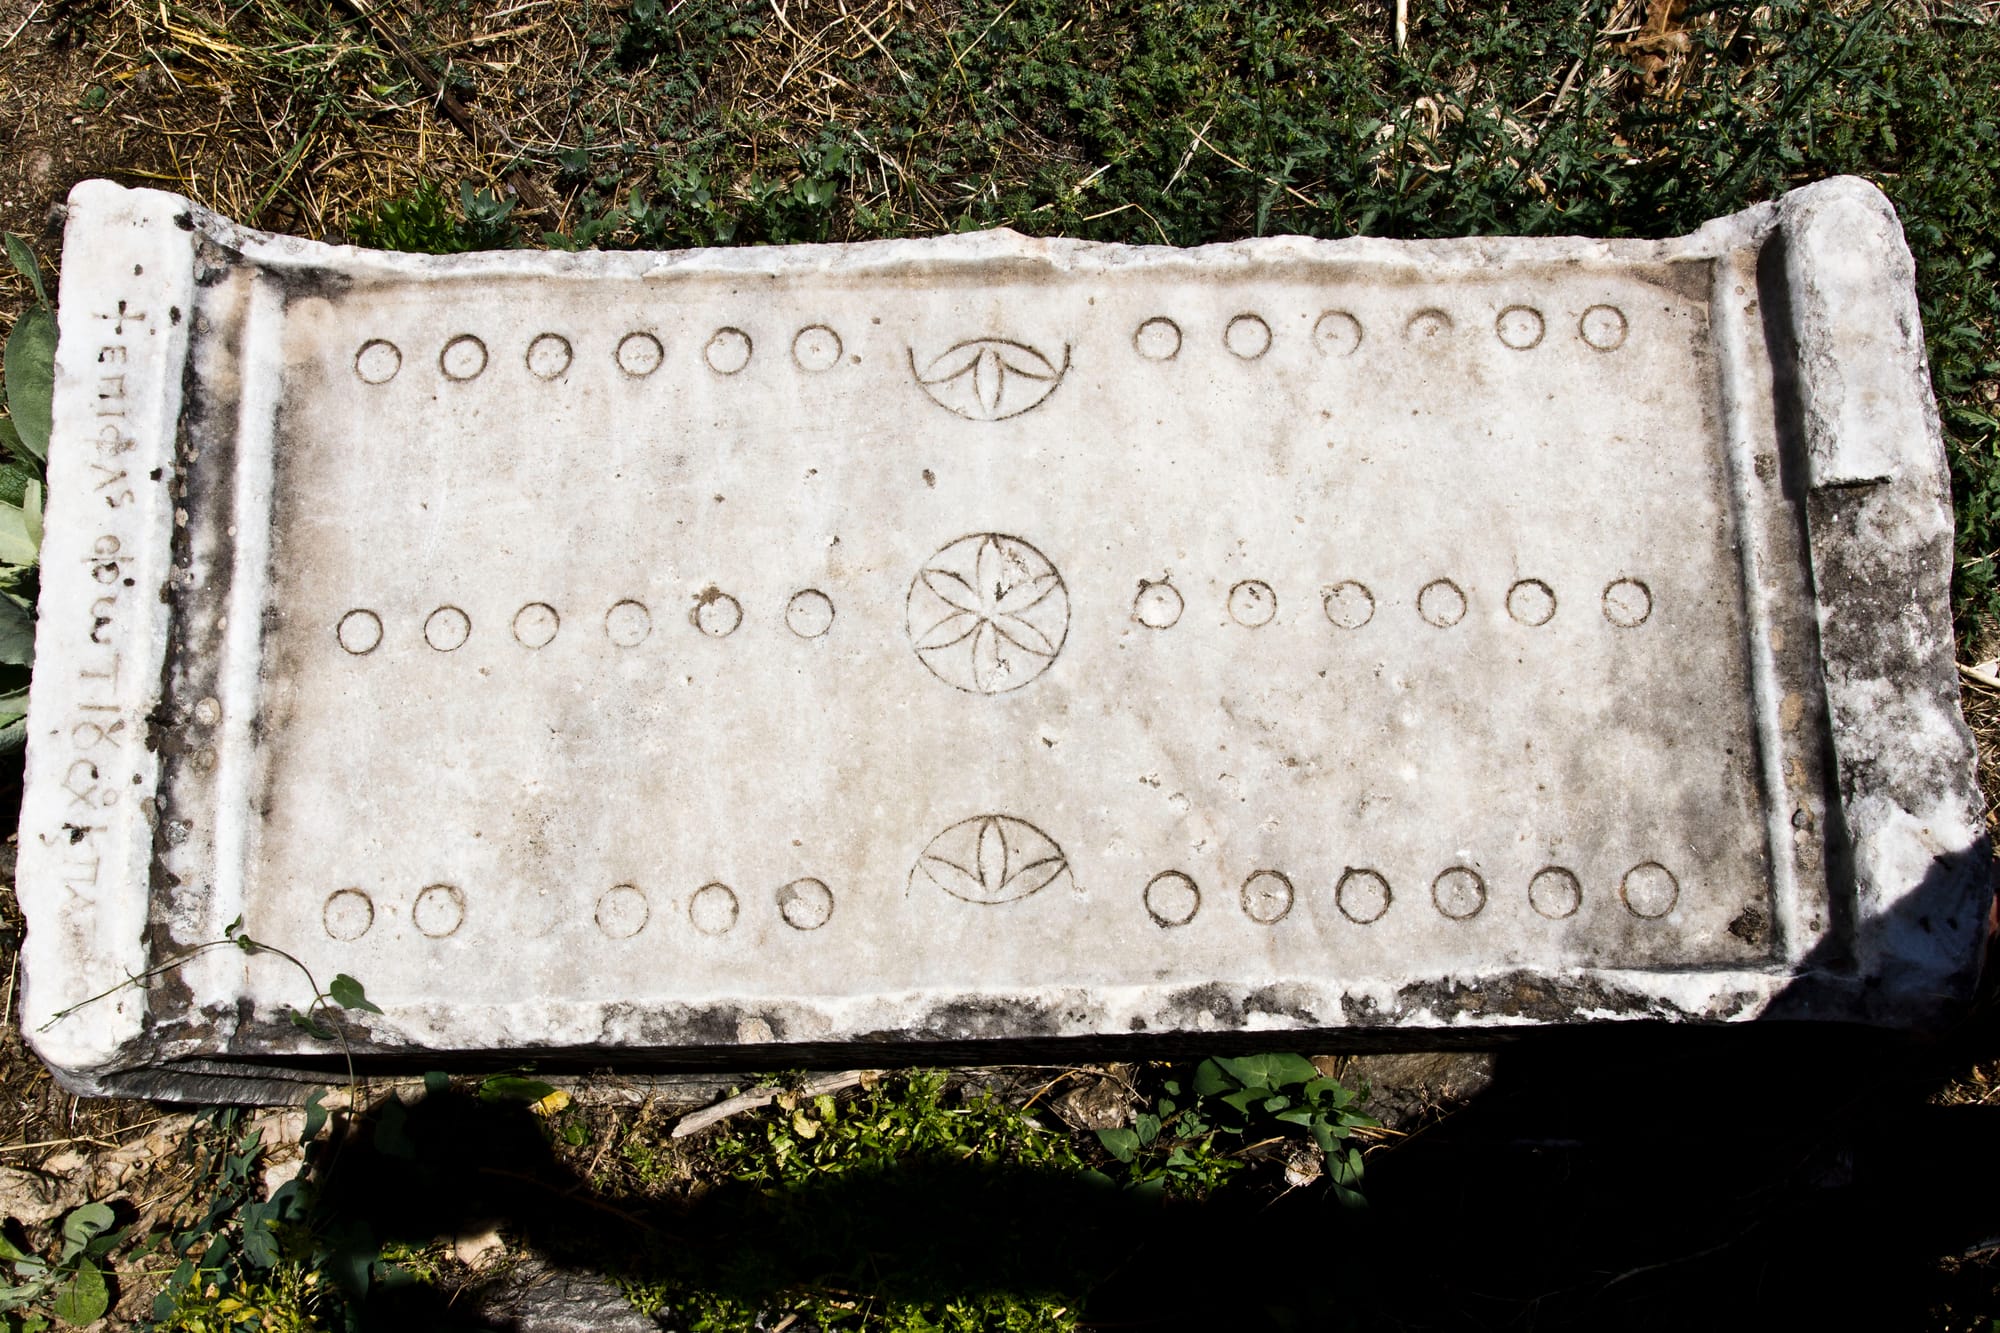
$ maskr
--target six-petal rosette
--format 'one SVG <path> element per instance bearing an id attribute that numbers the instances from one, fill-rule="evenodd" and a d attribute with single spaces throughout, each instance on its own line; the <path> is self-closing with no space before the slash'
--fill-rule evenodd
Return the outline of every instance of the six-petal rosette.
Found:
<path id="1" fill-rule="evenodd" d="M 1069 594 L 1057 569 L 1039 550 L 1020 538 L 990 532 L 961 537 L 931 556 L 913 579 L 907 603 L 906 627 L 917 656 L 936 677 L 964 691 L 991 695 L 1017 689 L 1036 679 L 1054 662 L 1068 634 Z"/>

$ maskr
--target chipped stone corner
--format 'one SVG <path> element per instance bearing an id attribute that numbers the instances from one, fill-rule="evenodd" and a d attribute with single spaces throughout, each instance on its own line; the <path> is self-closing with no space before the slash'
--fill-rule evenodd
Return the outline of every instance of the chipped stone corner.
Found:
<path id="1" fill-rule="evenodd" d="M 1845 848 L 1854 955 L 1869 1015 L 1905 1025 L 1930 1021 L 1967 1001 L 1976 983 L 1993 892 L 1992 848 L 1976 776 L 1974 742 L 1961 711 L 1950 605 L 1953 523 L 1948 469 L 1918 315 L 1914 264 L 1893 208 L 1877 187 L 1843 176 L 1798 189 L 1780 200 L 1776 243 L 1782 255 L 1798 422 L 1809 547 L 1838 797 L 1828 813 L 1845 826 L 1831 831 Z"/>

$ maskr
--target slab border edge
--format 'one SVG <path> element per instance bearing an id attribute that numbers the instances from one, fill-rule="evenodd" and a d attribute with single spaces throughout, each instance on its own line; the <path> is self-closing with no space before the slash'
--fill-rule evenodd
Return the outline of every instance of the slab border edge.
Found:
<path id="1" fill-rule="evenodd" d="M 1838 800 L 1828 806 L 1836 908 L 1852 913 L 1851 931 L 1833 931 L 1827 949 L 1844 935 L 1853 940 L 1853 958 L 1805 958 L 1801 971 L 1853 968 L 1863 983 L 1849 1016 L 1905 1026 L 1947 1017 L 1968 1001 L 1977 982 L 1993 897 L 1992 855 L 1971 732 L 1963 720 L 1950 603 L 1954 545 L 1949 472 L 1918 316 L 1915 265 L 1893 207 L 1878 188 L 1856 177 L 1838 177 L 1794 190 L 1779 200 L 1779 236 L 1795 378 L 1792 389 L 1814 591 Z"/>
<path id="2" fill-rule="evenodd" d="M 62 278 L 37 632 L 44 664 L 31 681 L 17 886 L 23 916 L 34 924 L 21 946 L 22 1024 L 31 1045 L 72 1091 L 95 1090 L 78 1072 L 113 1063 L 146 1026 L 147 993 L 137 981 L 148 969 L 148 894 L 133 889 L 150 883 L 160 759 L 149 734 L 161 699 L 170 625 L 165 591 L 173 575 L 175 459 L 194 285 L 194 226 L 187 203 L 175 195 L 87 180 L 72 190 Z"/>

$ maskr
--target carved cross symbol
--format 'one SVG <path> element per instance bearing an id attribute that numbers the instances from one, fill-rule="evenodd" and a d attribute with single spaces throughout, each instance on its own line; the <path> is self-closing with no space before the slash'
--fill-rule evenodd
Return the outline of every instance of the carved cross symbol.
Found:
<path id="1" fill-rule="evenodd" d="M 117 315 L 105 314 L 97 314 L 98 318 L 115 320 L 114 333 L 124 335 L 124 322 L 128 319 L 144 322 L 149 318 L 144 312 L 130 311 L 126 300 L 120 300 L 117 304 Z"/>

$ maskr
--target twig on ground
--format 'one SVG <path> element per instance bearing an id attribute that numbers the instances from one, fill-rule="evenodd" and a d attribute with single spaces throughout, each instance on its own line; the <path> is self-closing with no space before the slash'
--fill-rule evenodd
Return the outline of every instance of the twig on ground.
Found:
<path id="1" fill-rule="evenodd" d="M 2000 677 L 1975 667 L 1959 663 L 1957 668 L 1961 678 L 1974 684 L 2000 693 Z"/>
<path id="2" fill-rule="evenodd" d="M 676 1124 L 669 1137 L 677 1139 L 689 1136 L 735 1115 L 769 1105 L 788 1090 L 776 1087 L 765 1087 L 731 1097 L 687 1116 Z M 855 1070 L 819 1076 L 808 1080 L 800 1091 L 803 1096 L 818 1096 L 854 1087 L 879 1074 L 880 1070 Z"/>

